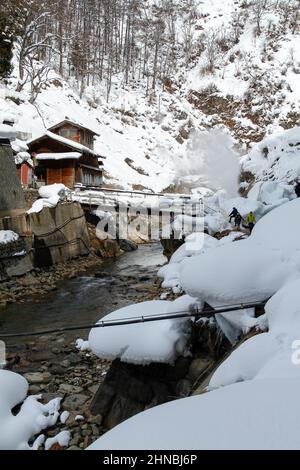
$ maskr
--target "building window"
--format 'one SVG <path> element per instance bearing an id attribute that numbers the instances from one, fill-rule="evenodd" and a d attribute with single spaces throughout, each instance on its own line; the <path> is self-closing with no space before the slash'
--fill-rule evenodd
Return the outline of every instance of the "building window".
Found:
<path id="1" fill-rule="evenodd" d="M 71 139 L 77 138 L 78 132 L 76 128 L 61 128 L 59 131 L 59 135 L 61 135 L 63 137 Z"/>
<path id="2" fill-rule="evenodd" d="M 83 184 L 91 186 L 98 186 L 102 184 L 102 176 L 98 174 L 88 173 L 90 172 L 83 171 L 82 182 Z"/>

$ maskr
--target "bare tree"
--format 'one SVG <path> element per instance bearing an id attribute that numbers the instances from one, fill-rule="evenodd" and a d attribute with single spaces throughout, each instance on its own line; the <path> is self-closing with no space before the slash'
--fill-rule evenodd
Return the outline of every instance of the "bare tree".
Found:
<path id="1" fill-rule="evenodd" d="M 268 0 L 254 0 L 252 7 L 256 24 L 256 30 L 258 37 L 261 33 L 261 22 L 264 15 L 268 6 Z"/>
<path id="2" fill-rule="evenodd" d="M 219 56 L 218 39 L 218 31 L 214 30 L 206 37 L 205 46 L 205 55 L 207 63 L 207 71 L 211 74 L 214 70 Z"/>

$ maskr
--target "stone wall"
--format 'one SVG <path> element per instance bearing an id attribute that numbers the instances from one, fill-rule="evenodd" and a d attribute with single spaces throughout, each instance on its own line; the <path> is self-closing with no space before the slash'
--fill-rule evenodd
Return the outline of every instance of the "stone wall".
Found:
<path id="1" fill-rule="evenodd" d="M 24 239 L 19 238 L 19 240 L 5 244 L 0 244 L 0 281 L 4 281 L 10 278 L 10 277 L 23 275 L 34 269 L 29 255 L 27 252 L 26 245 Z"/>
<path id="2" fill-rule="evenodd" d="M 39 195 L 38 191 L 37 189 L 27 188 L 28 189 L 24 189 L 24 194 L 26 205 L 28 209 L 32 207 L 33 203 L 38 199 Z"/>
<path id="3" fill-rule="evenodd" d="M 14 216 L 25 212 L 26 205 L 23 192 L 14 160 L 12 150 L 9 144 L 0 143 L 0 217 L 10 216 Z"/>
<path id="4" fill-rule="evenodd" d="M 16 246 L 12 243 L 0 247 L 0 280 L 6 279 L 12 276 L 20 276 L 30 271 L 35 267 L 42 267 L 64 262 L 73 258 L 90 254 L 90 241 L 86 223 L 84 213 L 79 203 L 63 203 L 54 208 L 44 208 L 41 212 L 28 215 L 24 214 L 14 217 L 7 217 L 0 219 L 0 230 L 11 230 L 17 233 L 20 238 Z M 23 251 L 27 253 L 22 256 L 16 256 L 14 254 Z"/>
<path id="5" fill-rule="evenodd" d="M 54 208 L 45 208 L 39 213 L 33 213 L 28 216 L 28 224 L 33 235 L 34 261 L 36 267 L 48 266 L 62 262 L 66 260 L 90 254 L 90 242 L 86 223 L 84 213 L 79 203 L 63 203 Z"/>

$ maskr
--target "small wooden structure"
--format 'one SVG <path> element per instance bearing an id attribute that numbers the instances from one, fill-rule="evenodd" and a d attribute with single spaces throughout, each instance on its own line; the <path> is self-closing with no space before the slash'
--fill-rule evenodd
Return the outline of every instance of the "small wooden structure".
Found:
<path id="1" fill-rule="evenodd" d="M 27 160 L 19 165 L 17 165 L 18 175 L 22 185 L 26 189 L 33 186 L 34 176 L 34 171 L 32 165 L 31 166 Z"/>
<path id="2" fill-rule="evenodd" d="M 102 157 L 94 152 L 94 138 L 97 134 L 89 129 L 66 119 L 65 120 L 51 127 L 41 136 L 27 143 L 31 155 L 35 163 L 35 172 L 37 185 L 58 183 L 62 183 L 70 189 L 74 188 L 74 184 L 82 184 L 88 186 L 101 186 L 103 177 L 102 162 Z"/>

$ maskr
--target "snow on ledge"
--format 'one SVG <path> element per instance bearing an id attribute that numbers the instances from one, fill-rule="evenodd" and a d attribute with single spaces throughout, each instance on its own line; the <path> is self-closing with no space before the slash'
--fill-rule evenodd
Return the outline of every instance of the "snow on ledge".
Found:
<path id="1" fill-rule="evenodd" d="M 41 212 L 44 207 L 52 208 L 56 207 L 59 202 L 61 198 L 66 192 L 69 189 L 65 185 L 56 183 L 55 184 L 43 186 L 39 189 L 39 194 L 41 198 L 35 201 L 32 206 L 27 212 L 27 214 L 37 213 Z"/>
<path id="2" fill-rule="evenodd" d="M 36 155 L 36 159 L 40 161 L 47 160 L 57 160 L 72 159 L 76 159 L 78 160 L 82 155 L 81 153 L 75 152 L 64 152 L 60 153 L 44 153 L 38 154 Z"/>

